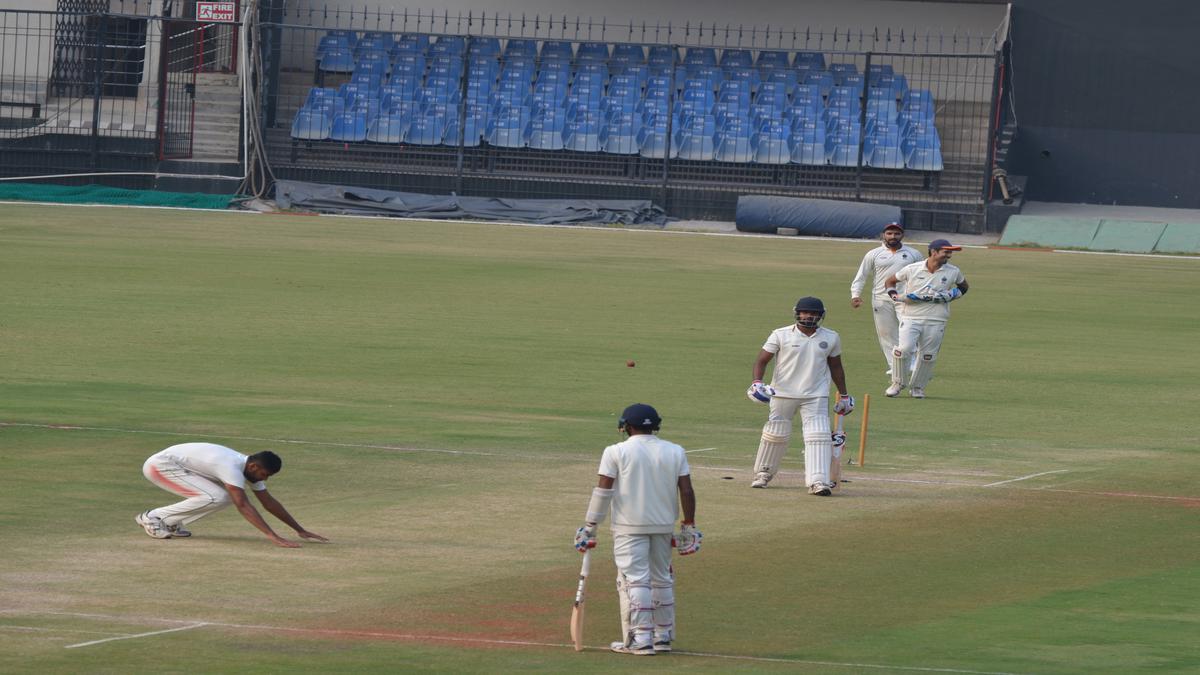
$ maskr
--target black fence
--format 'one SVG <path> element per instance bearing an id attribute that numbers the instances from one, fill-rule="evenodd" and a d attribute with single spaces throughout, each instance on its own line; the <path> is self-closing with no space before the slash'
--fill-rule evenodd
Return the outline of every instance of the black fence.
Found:
<path id="1" fill-rule="evenodd" d="M 324 9 L 296 3 L 262 27 L 265 42 L 273 45 L 263 133 L 276 176 L 430 192 L 531 197 L 646 197 L 682 217 L 730 217 L 738 194 L 773 194 L 896 203 L 919 213 L 980 214 L 992 170 L 999 36 L 916 35 L 887 31 L 809 31 L 707 26 L 592 23 L 576 19 Z M 900 128 L 922 130 L 918 154 Z M 820 112 L 801 115 L 798 100 Z M 926 113 L 920 121 L 904 114 L 919 108 Z"/>
<path id="2" fill-rule="evenodd" d="M 0 172 L 9 177 L 60 170 L 145 169 L 158 160 L 190 157 L 195 127 L 197 76 L 207 73 L 237 73 L 238 23 L 199 22 L 192 19 L 148 15 L 150 3 L 128 3 L 129 13 L 109 12 L 106 1 L 104 11 L 58 11 L 0 10 L 0 154 Z"/>

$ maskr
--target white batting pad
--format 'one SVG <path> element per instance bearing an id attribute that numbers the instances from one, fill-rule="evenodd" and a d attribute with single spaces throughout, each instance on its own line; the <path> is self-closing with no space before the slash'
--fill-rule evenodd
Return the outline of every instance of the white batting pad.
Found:
<path id="1" fill-rule="evenodd" d="M 754 472 L 765 472 L 773 476 L 778 470 L 781 460 L 787 449 L 792 429 L 792 421 L 788 420 L 770 420 L 764 425 L 758 451 L 754 465 Z"/>
<path id="2" fill-rule="evenodd" d="M 816 414 L 804 420 L 805 464 L 806 484 L 811 485 L 817 482 L 826 483 L 831 482 L 829 476 L 833 450 L 829 421 L 827 414 Z"/>
<path id="3" fill-rule="evenodd" d="M 918 358 L 912 374 L 910 388 L 923 389 L 932 378 L 937 355 L 931 354 L 921 354 Z"/>
<path id="4" fill-rule="evenodd" d="M 891 365 L 891 380 L 893 384 L 903 385 L 907 370 L 905 362 L 907 360 L 899 348 L 894 348 L 892 352 Z"/>

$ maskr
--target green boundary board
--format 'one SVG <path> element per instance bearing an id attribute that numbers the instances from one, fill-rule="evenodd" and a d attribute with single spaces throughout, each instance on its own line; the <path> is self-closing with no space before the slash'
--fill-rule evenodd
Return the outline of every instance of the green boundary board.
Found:
<path id="1" fill-rule="evenodd" d="M 1067 218 L 1044 216 L 1017 216 L 1010 217 L 999 243 L 1000 245 L 1017 246 L 1036 246 L 1048 248 L 1067 248 L 1102 251 L 1116 251 L 1138 253 L 1176 253 L 1193 254 L 1200 253 L 1200 223 L 1182 222 L 1171 223 L 1093 218 Z"/>

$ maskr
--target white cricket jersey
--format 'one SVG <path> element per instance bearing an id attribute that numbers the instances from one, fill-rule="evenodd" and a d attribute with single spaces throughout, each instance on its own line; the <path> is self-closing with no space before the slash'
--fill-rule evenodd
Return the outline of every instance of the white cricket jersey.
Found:
<path id="1" fill-rule="evenodd" d="M 227 447 L 211 443 L 201 442 L 192 442 L 171 446 L 152 456 L 150 460 L 156 462 L 173 462 L 187 470 L 215 481 L 243 489 L 247 486 L 244 471 L 248 456 Z M 261 481 L 251 484 L 251 488 L 256 491 L 266 490 L 265 482 Z"/>
<path id="2" fill-rule="evenodd" d="M 650 434 L 637 434 L 620 443 L 609 446 L 604 450 L 598 473 L 614 479 L 614 494 L 611 506 L 612 531 L 622 534 L 660 534 L 673 532 L 678 515 L 678 478 L 691 474 L 684 449 L 680 446 Z"/>
<path id="3" fill-rule="evenodd" d="M 920 262 L 905 267 L 896 273 L 897 278 L 905 283 L 906 292 L 922 295 L 953 289 L 966 280 L 960 269 L 948 262 L 933 273 L 927 269 L 925 262 Z M 949 303 L 905 302 L 902 306 L 902 318 L 940 321 L 947 321 L 950 315 Z"/>
<path id="4" fill-rule="evenodd" d="M 923 255 L 914 248 L 904 245 L 895 252 L 884 244 L 869 251 L 865 255 L 851 284 L 851 298 L 861 297 L 868 276 L 872 276 L 872 295 L 876 298 L 885 300 L 889 299 L 886 292 L 885 281 L 904 266 L 924 260 Z M 898 286 L 897 291 L 903 292 Z"/>
<path id="5" fill-rule="evenodd" d="M 831 379 L 827 358 L 841 355 L 840 340 L 838 333 L 820 326 L 811 336 L 806 335 L 793 323 L 773 331 L 761 349 L 775 354 L 775 362 L 771 384 L 779 397 L 791 398 L 828 397 Z"/>

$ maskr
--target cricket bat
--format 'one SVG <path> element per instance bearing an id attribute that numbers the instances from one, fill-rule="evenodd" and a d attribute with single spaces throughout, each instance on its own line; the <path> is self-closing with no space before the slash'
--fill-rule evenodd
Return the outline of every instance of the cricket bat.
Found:
<path id="1" fill-rule="evenodd" d="M 841 461 L 842 453 L 846 440 L 846 435 L 844 431 L 844 414 L 836 414 L 836 425 L 832 435 L 833 449 L 830 470 L 830 480 L 836 487 L 841 481 Z"/>
<path id="2" fill-rule="evenodd" d="M 583 651 L 583 632 L 585 609 L 585 594 L 587 578 L 589 574 L 591 549 L 584 552 L 575 599 L 570 622 L 570 632 L 575 651 Z"/>

